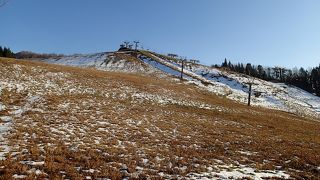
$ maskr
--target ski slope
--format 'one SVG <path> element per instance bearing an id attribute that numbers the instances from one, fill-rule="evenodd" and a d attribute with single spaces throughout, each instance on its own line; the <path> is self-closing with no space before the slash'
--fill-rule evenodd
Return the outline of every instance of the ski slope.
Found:
<path id="1" fill-rule="evenodd" d="M 51 177 L 91 179 L 98 177 L 106 179 L 119 179 L 125 177 L 136 179 L 249 179 L 311 177 L 316 177 L 319 159 L 319 141 L 317 137 L 319 130 L 318 122 L 310 122 L 308 118 L 304 118 L 286 113 L 259 108 L 249 108 L 210 94 L 206 89 L 215 85 L 205 86 L 198 80 L 185 75 L 186 81 L 168 81 L 163 79 L 129 73 L 108 73 L 91 69 L 82 69 L 9 59 L 0 61 L 0 93 L 1 97 L 0 108 L 0 159 L 2 159 L 1 169 L 9 179 L 17 178 L 34 179 L 47 179 Z M 147 58 L 141 63 L 149 63 L 151 68 L 165 71 L 173 77 L 181 74 L 157 61 Z M 205 77 L 204 67 L 223 82 L 221 71 L 203 66 L 196 69 Z M 183 84 L 185 83 L 199 84 L 197 86 Z M 237 85 L 239 91 L 246 90 Z M 85 62 L 82 67 L 87 67 Z"/>
<path id="2" fill-rule="evenodd" d="M 191 72 L 211 82 L 209 85 L 203 85 L 196 81 L 192 82 L 212 92 L 243 103 L 247 103 L 248 93 L 248 87 L 247 83 L 253 83 L 252 101 L 251 104 L 255 106 L 260 106 L 295 113 L 301 115 L 305 115 L 319 117 L 320 113 L 320 98 L 312 94 L 294 86 L 290 86 L 283 83 L 274 83 L 251 77 L 246 75 L 233 72 L 222 71 L 217 69 L 198 64 L 188 63 L 186 66 L 188 72 Z M 176 66 L 176 68 L 181 68 L 181 65 L 171 60 L 157 57 L 171 66 Z M 190 73 L 186 73 L 187 77 Z"/>
<path id="3" fill-rule="evenodd" d="M 145 64 L 140 61 L 132 60 L 128 60 L 128 55 L 122 54 L 124 53 L 102 52 L 104 53 L 88 54 L 79 54 L 67 56 L 56 58 L 44 59 L 40 61 L 46 62 L 52 64 L 56 64 L 72 66 L 76 67 L 91 68 L 100 69 L 98 70 L 113 71 L 126 72 L 135 73 L 153 73 L 157 70 L 152 67 Z"/>
<path id="4" fill-rule="evenodd" d="M 196 85 L 200 88 L 230 99 L 243 103 L 247 103 L 248 93 L 248 82 L 254 83 L 253 88 L 251 105 L 258 106 L 285 111 L 304 116 L 320 117 L 320 98 L 305 91 L 299 88 L 281 83 L 275 83 L 266 81 L 237 73 L 224 71 L 199 64 L 186 63 L 184 69 L 183 77 L 187 83 Z M 155 53 L 142 51 L 138 59 L 134 61 L 126 59 L 129 57 L 118 57 L 118 53 L 101 53 L 85 55 L 79 55 L 67 56 L 60 58 L 45 59 L 41 61 L 49 63 L 81 67 L 95 68 L 100 70 L 150 74 L 157 73 L 169 75 L 175 78 L 180 78 L 181 66 L 178 60 L 167 59 Z"/>

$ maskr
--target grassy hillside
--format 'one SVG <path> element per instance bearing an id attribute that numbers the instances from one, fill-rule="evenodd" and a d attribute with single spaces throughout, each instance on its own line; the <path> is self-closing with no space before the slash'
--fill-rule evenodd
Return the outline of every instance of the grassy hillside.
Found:
<path id="1" fill-rule="evenodd" d="M 0 179 L 19 178 L 68 178 L 73 179 L 94 178 L 110 178 L 115 179 L 128 177 L 140 179 L 146 177 L 156 179 L 160 178 L 197 177 L 258 177 L 265 173 L 276 177 L 307 178 L 320 178 L 320 123 L 314 119 L 308 119 L 284 112 L 254 107 L 248 107 L 224 98 L 219 97 L 197 87 L 168 79 L 153 78 L 136 74 L 108 72 L 17 60 L 0 58 L 0 65 L 0 133 L 1 144 L 0 149 L 4 154 L 8 150 L 0 164 Z"/>

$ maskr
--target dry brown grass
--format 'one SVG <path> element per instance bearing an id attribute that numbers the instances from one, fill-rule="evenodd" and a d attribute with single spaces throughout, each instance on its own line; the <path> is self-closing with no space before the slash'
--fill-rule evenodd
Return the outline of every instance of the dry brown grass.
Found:
<path id="1" fill-rule="evenodd" d="M 60 86 L 49 93 L 50 88 L 46 89 L 41 95 L 42 100 L 30 105 L 32 108 L 22 113 L 20 117 L 13 117 L 14 124 L 8 138 L 11 151 L 6 160 L 0 161 L 0 173 L 1 179 L 10 179 L 15 174 L 25 174 L 28 179 L 49 177 L 53 179 L 82 179 L 89 175 L 93 178 L 108 177 L 114 179 L 119 179 L 128 175 L 133 179 L 142 179 L 146 177 L 153 179 L 161 178 L 158 173 L 162 172 L 173 177 L 184 176 L 191 172 L 205 172 L 208 167 L 217 165 L 216 160 L 221 160 L 225 164 L 233 164 L 237 163 L 264 170 L 274 170 L 279 166 L 294 178 L 316 179 L 320 177 L 320 172 L 316 169 L 320 164 L 320 123 L 311 119 L 303 118 L 296 115 L 284 112 L 255 107 L 249 107 L 215 95 L 186 84 L 151 78 L 135 74 L 115 73 L 46 64 L 35 62 L 0 59 L 0 80 L 13 80 L 23 83 L 29 82 L 32 76 L 40 85 L 30 83 L 28 88 L 22 91 L 3 89 L 1 95 L 1 102 L 9 108 L 4 111 L 0 112 L 0 116 L 9 115 L 12 110 L 13 106 L 23 107 L 27 103 L 28 93 L 35 94 L 42 88 L 41 84 L 45 82 L 41 77 L 49 72 L 68 74 L 61 78 L 52 76 L 50 80 Z M 137 92 L 157 95 L 163 98 L 170 98 L 181 101 L 199 102 L 220 108 L 209 110 L 187 105 L 181 105 L 172 103 L 162 104 L 154 100 L 136 99 L 129 95 Z M 16 71 L 13 65 L 19 65 L 21 72 L 19 77 L 4 72 Z M 44 161 L 43 165 L 22 164 L 21 161 L 32 161 L 39 162 Z M 129 174 L 119 171 L 124 163 L 128 167 Z M 27 172 L 34 168 L 41 170 L 42 174 L 38 174 Z M 80 87 L 76 93 L 69 93 L 68 88 Z M 252 152 L 244 155 L 238 151 Z M 95 89 L 92 93 L 83 89 Z M 34 107 L 43 111 L 33 111 Z M 69 103 L 66 108 L 60 106 Z M 31 69 L 37 67 L 37 72 Z M 185 170 L 180 168 L 186 166 Z M 109 96 L 104 95 L 109 92 Z"/>

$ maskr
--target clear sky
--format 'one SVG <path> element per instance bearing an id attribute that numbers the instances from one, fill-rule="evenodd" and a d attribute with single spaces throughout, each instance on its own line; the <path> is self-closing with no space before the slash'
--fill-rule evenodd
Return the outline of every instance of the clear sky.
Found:
<path id="1" fill-rule="evenodd" d="M 121 42 L 125 40 L 131 41 L 138 40 L 142 43 L 143 47 L 162 53 L 175 53 L 179 55 L 197 59 L 206 64 L 220 64 L 225 57 L 233 62 L 249 62 L 268 66 L 279 65 L 289 67 L 299 66 L 308 67 L 318 66 L 320 62 L 320 0 L 314 0 L 169 0 L 25 0 L 11 0 L 4 6 L 0 8 L 0 45 L 9 47 L 14 51 L 28 50 L 43 53 L 62 53 L 66 54 L 81 53 L 90 53 L 117 50 Z"/>

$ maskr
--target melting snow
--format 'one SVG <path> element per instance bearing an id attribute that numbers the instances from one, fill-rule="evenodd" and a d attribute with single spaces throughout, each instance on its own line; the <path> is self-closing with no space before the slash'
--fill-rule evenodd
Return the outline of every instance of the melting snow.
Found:
<path id="1" fill-rule="evenodd" d="M 7 133 L 10 128 L 12 122 L 12 118 L 8 116 L 2 116 L 0 118 L 2 122 L 0 122 L 0 160 L 4 160 L 5 158 L 4 156 L 8 153 L 10 149 L 8 145 L 7 146 L 7 141 L 5 137 L 4 137 Z"/>
<path id="2" fill-rule="evenodd" d="M 236 168 L 232 166 L 225 166 L 223 167 L 228 169 L 226 169 L 219 172 L 215 172 L 195 173 L 189 173 L 187 176 L 191 179 L 200 179 L 198 178 L 205 179 L 216 179 L 217 176 L 220 179 L 241 179 L 245 178 L 254 179 L 258 180 L 268 178 L 276 178 L 289 179 L 291 175 L 286 174 L 284 171 L 280 171 L 262 170 L 261 171 L 248 167 L 243 166 L 237 167 Z"/>
<path id="3" fill-rule="evenodd" d="M 252 105 L 260 106 L 275 109 L 296 113 L 302 115 L 306 115 L 320 117 L 320 98 L 301 89 L 293 86 L 289 86 L 282 83 L 273 83 L 258 79 L 254 79 L 248 76 L 240 74 L 219 71 L 219 70 L 202 65 L 189 63 L 190 64 L 186 64 L 185 76 L 189 77 L 189 82 L 197 85 L 202 88 L 220 95 L 225 96 L 230 99 L 245 103 L 247 102 L 248 90 L 248 85 L 245 83 L 253 82 L 252 100 Z M 181 69 L 181 65 L 167 59 L 163 59 L 155 55 L 151 55 L 156 59 L 162 62 L 162 66 L 165 65 L 171 68 L 179 71 Z M 172 75 L 177 75 L 177 72 L 166 71 L 166 68 L 159 68 Z M 204 85 L 196 79 L 207 82 L 201 79 L 205 79 L 211 83 Z M 159 64 L 153 64 L 158 68 Z"/>
<path id="4" fill-rule="evenodd" d="M 14 174 L 12 177 L 16 179 L 23 179 L 27 177 L 26 175 L 22 175 Z"/>
<path id="5" fill-rule="evenodd" d="M 245 84 L 252 81 L 258 85 L 253 85 L 252 105 L 287 111 L 302 115 L 306 115 L 320 117 L 320 98 L 300 89 L 296 87 L 264 81 L 259 79 L 254 79 L 245 75 L 234 73 L 225 72 L 199 64 L 186 63 L 184 71 L 184 78 L 188 80 L 188 83 L 196 84 L 200 89 L 205 89 L 218 95 L 224 96 L 230 99 L 244 103 L 248 102 L 247 101 L 248 86 Z M 44 61 L 49 63 L 85 67 L 93 67 L 99 69 L 111 71 L 140 72 L 155 72 L 158 70 L 176 77 L 180 77 L 181 65 L 178 63 L 167 59 L 161 58 L 154 54 L 150 54 L 151 58 L 144 56 L 140 56 L 141 62 L 145 64 L 148 68 L 143 67 L 138 63 L 132 63 L 126 60 L 115 60 L 114 53 L 96 53 L 98 54 L 79 55 L 75 55 L 49 59 L 45 59 Z M 21 91 L 26 87 L 16 84 L 11 88 L 16 88 Z M 56 86 L 49 81 L 46 86 Z M 157 101 L 162 104 L 167 102 L 160 99 Z M 206 106 L 205 106 L 202 108 L 211 108 Z M 0 109 L 4 107 L 0 105 Z M 17 111 L 18 115 L 21 111 Z M 207 84 L 205 86 L 202 82 Z M 71 91 L 77 91 L 75 89 Z"/>

